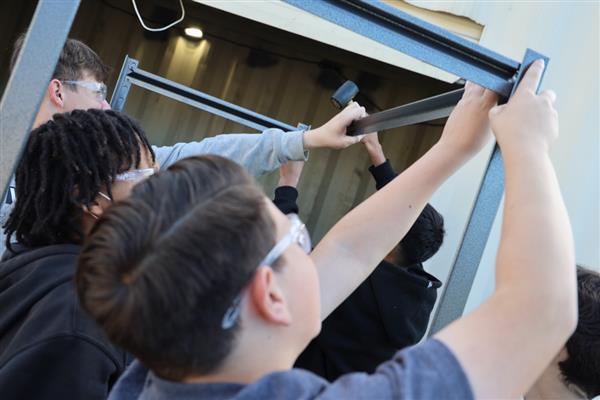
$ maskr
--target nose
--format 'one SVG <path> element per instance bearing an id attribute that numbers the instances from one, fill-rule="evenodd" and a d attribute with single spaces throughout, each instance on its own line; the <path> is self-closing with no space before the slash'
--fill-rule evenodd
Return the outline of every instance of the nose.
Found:
<path id="1" fill-rule="evenodd" d="M 105 100 L 103 100 L 101 104 L 101 109 L 104 110 L 110 110 L 111 108 L 110 104 Z"/>

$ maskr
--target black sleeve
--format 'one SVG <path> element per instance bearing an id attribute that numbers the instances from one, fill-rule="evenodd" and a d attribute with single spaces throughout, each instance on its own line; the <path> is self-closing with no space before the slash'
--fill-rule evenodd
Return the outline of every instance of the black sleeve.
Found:
<path id="1" fill-rule="evenodd" d="M 298 213 L 299 209 L 297 204 L 298 192 L 296 188 L 289 186 L 280 186 L 275 189 L 275 196 L 273 202 L 279 209 L 283 214 Z"/>
<path id="2" fill-rule="evenodd" d="M 397 174 L 392 167 L 388 159 L 386 161 L 378 166 L 377 167 L 373 166 L 369 167 L 369 170 L 376 182 L 376 189 L 379 190 L 392 180 L 397 176 Z"/>
<path id="3" fill-rule="evenodd" d="M 82 338 L 74 336 L 62 336 L 44 341 L 29 348 L 17 354 L 6 364 L 0 368 L 0 391 L 2 398 L 11 399 L 43 399 L 105 400 L 112 386 L 123 371 L 120 365 L 97 345 Z"/>

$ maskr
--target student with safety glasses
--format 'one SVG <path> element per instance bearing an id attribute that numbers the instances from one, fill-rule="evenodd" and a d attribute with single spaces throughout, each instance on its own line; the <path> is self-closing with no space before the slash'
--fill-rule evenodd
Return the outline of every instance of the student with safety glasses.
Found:
<path id="1" fill-rule="evenodd" d="M 97 110 L 79 111 L 58 115 L 32 132 L 16 171 L 16 203 L 3 229 L 18 242 L 7 242 L 8 249 L 0 262 L 0 391 L 2 399 L 105 399 L 110 389 L 126 366 L 126 353 L 112 344 L 93 320 L 80 308 L 74 291 L 73 280 L 76 260 L 83 239 L 106 208 L 128 195 L 132 187 L 158 170 L 155 154 L 142 129 L 135 121 L 121 113 Z"/>
<path id="2" fill-rule="evenodd" d="M 534 94 L 544 67 L 538 60 L 528 71 L 513 98 L 506 105 L 494 107 L 497 96 L 471 83 L 449 118 L 439 142 L 403 173 L 340 220 L 309 255 L 302 223 L 286 218 L 239 167 L 223 158 L 208 156 L 183 160 L 135 187 L 131 197 L 107 210 L 84 244 L 76 276 L 77 290 L 83 306 L 101 325 L 112 340 L 138 358 L 116 384 L 110 399 L 222 399 L 459 398 L 512 398 L 523 395 L 563 345 L 577 324 L 577 306 L 573 246 L 569 222 L 548 152 L 559 131 L 553 93 Z M 399 352 L 372 374 L 350 374 L 330 383 L 306 371 L 291 369 L 295 359 L 320 329 L 321 321 L 339 305 L 406 233 L 438 186 L 489 142 L 489 120 L 505 159 L 506 195 L 502 236 L 497 261 L 496 290 L 484 304 L 443 329 L 427 342 Z"/>

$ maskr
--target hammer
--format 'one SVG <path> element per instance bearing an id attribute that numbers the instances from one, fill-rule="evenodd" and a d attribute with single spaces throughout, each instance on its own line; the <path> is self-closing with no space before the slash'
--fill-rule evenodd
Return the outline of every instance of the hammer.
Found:
<path id="1" fill-rule="evenodd" d="M 337 109 L 342 109 L 349 105 L 353 101 L 354 97 L 358 94 L 359 88 L 354 82 L 348 80 L 340 86 L 334 93 L 331 97 L 331 101 Z"/>

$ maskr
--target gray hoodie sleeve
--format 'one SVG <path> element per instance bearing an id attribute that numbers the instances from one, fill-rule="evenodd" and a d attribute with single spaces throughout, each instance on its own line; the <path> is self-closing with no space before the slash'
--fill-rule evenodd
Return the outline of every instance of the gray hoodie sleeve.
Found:
<path id="1" fill-rule="evenodd" d="M 154 147 L 157 159 L 160 164 L 161 169 L 165 169 L 179 160 L 187 157 L 205 154 L 219 155 L 230 159 L 245 167 L 253 176 L 258 176 L 274 170 L 289 161 L 307 160 L 308 154 L 304 149 L 303 140 L 304 130 L 285 132 L 279 129 L 272 128 L 264 131 L 260 134 L 224 134 L 202 140 L 198 142 L 178 143 L 172 146 Z"/>

